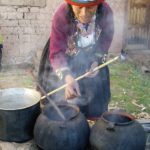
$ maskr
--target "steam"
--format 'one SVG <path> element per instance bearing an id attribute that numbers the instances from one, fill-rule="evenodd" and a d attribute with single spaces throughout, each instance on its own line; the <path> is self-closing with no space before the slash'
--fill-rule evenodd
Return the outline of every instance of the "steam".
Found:
<path id="1" fill-rule="evenodd" d="M 102 68 L 99 72 L 97 76 L 93 78 L 89 78 L 87 77 L 79 82 L 80 89 L 81 93 L 81 97 L 76 98 L 71 100 L 67 100 L 67 102 L 80 106 L 84 106 L 90 104 L 93 100 L 94 102 L 94 107 L 100 109 L 105 105 L 110 97 L 110 91 L 108 91 L 109 86 L 109 80 L 107 68 Z M 88 49 L 89 47 L 80 48 L 76 49 L 77 47 L 73 45 L 75 43 L 69 43 L 75 53 L 66 56 L 67 58 L 68 64 L 71 69 L 74 79 L 90 70 L 91 66 L 94 61 L 99 61 L 100 63 L 100 58 L 96 58 L 94 54 L 96 49 L 96 47 L 92 45 L 94 43 L 91 43 L 90 48 L 91 49 Z M 55 77 L 55 73 L 49 72 L 49 70 L 48 70 L 43 73 L 43 81 L 42 85 L 44 86 L 46 92 L 49 92 L 54 90 L 64 84 L 63 82 L 59 81 L 59 79 Z M 66 102 L 66 101 L 64 97 L 64 90 L 62 90 L 51 96 L 49 97 L 57 103 L 64 102 Z M 103 40 L 101 40 L 101 49 L 106 50 L 110 45 L 110 43 Z M 64 43 L 64 39 L 58 41 L 58 47 L 62 46 L 62 48 L 67 46 Z M 108 24 L 112 21 L 111 16 L 106 18 L 106 22 L 110 22 L 107 24 L 110 25 L 112 24 Z M 66 26 L 63 25 L 61 28 L 62 31 L 66 31 Z M 62 18 L 62 14 L 57 12 L 58 18 Z M 103 32 L 100 32 L 101 36 L 108 36 L 101 33 Z M 59 58 L 59 63 L 61 66 L 61 61 Z M 58 20 L 57 24 L 62 23 Z M 68 38 L 73 38 L 72 35 L 68 35 L 71 36 Z M 106 86 L 104 85 L 105 83 L 108 87 L 104 87 Z M 102 106 L 99 106 L 100 102 Z M 56 56 L 58 54 L 56 51 Z M 110 30 L 112 29 L 110 26 Z M 53 58 L 54 56 L 55 54 L 53 54 Z M 47 69 L 45 66 L 45 70 Z M 107 40 L 107 37 L 103 37 L 106 38 Z M 102 95 L 102 97 L 99 96 Z M 109 36 L 108 39 L 109 41 Z"/>

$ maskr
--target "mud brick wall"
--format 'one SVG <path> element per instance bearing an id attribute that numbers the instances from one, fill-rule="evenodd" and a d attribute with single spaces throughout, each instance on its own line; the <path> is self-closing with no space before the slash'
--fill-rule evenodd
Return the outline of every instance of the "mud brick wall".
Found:
<path id="1" fill-rule="evenodd" d="M 3 62 L 3 65 L 7 65 L 18 64 L 28 63 L 32 64 L 35 57 L 36 57 L 36 63 L 39 62 L 39 58 L 42 50 L 48 38 L 50 33 L 50 29 L 51 21 L 53 14 L 58 6 L 63 0 L 0 0 L 0 32 L 4 37 Z M 127 0 L 106 0 L 112 8 L 114 13 L 115 27 L 115 34 L 112 45 L 110 49 L 111 52 L 119 52 L 122 46 L 122 42 L 124 14 L 124 5 Z"/>
<path id="2" fill-rule="evenodd" d="M 50 30 L 50 21 L 53 14 L 56 8 L 60 3 L 60 0 L 1 0 L 0 3 L 0 32 L 4 37 L 3 62 L 3 65 L 19 64 L 26 63 L 32 63 L 32 60 L 34 55 L 36 51 L 41 51 L 43 48 L 49 36 Z"/>
<path id="3" fill-rule="evenodd" d="M 128 11 L 126 7 L 126 6 L 128 2 L 128 0 L 106 0 L 109 4 L 113 11 L 114 15 L 114 23 L 115 31 L 113 41 L 109 51 L 112 53 L 119 53 L 120 51 L 123 47 L 124 38 L 125 26 L 126 22 L 125 21 L 125 16 L 127 15 L 127 11 Z"/>

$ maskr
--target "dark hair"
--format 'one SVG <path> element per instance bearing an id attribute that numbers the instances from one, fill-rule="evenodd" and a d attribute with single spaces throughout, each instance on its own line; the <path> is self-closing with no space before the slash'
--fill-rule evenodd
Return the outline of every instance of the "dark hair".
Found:
<path id="1" fill-rule="evenodd" d="M 75 20 L 75 16 L 73 12 L 72 8 L 70 4 L 68 4 L 68 9 L 67 16 L 69 19 L 68 18 L 70 29 L 71 29 L 69 35 L 70 33 L 70 35 L 75 33 L 77 29 L 76 30 Z"/>
<path id="2" fill-rule="evenodd" d="M 67 14 L 68 16 L 71 29 L 73 29 L 73 32 L 76 31 L 75 18 L 72 8 L 70 4 L 68 4 L 68 10 Z M 102 18 L 103 20 L 104 14 L 104 10 L 103 12 L 104 8 L 103 10 L 103 4 L 100 4 L 97 9 L 96 14 L 96 27 Z"/>

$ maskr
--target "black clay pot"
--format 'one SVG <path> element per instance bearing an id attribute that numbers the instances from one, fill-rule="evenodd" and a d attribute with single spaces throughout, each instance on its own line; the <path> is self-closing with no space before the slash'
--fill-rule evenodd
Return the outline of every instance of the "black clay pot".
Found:
<path id="1" fill-rule="evenodd" d="M 132 116 L 125 112 L 111 111 L 113 112 L 105 112 L 102 116 L 95 124 L 91 130 L 90 141 L 90 145 L 91 143 L 92 150 L 145 150 L 146 142 L 146 136 L 143 127 L 137 121 L 136 122 Z"/>
<path id="2" fill-rule="evenodd" d="M 47 105 L 43 110 L 43 111 L 38 118 L 35 125 L 34 130 L 34 138 L 37 145 L 41 148 L 45 150 L 86 150 L 89 140 L 89 127 L 87 122 L 85 118 L 80 112 L 78 108 L 78 107 L 71 105 L 58 105 L 59 108 L 63 114 L 66 118 L 65 122 L 59 116 L 55 109 L 50 105 Z"/>
<path id="3" fill-rule="evenodd" d="M 41 95 L 36 91 L 31 89 L 23 88 L 12 88 L 8 89 L 0 90 L 0 140 L 11 142 L 23 142 L 29 140 L 33 138 L 33 130 L 36 119 L 40 113 L 40 99 Z"/>

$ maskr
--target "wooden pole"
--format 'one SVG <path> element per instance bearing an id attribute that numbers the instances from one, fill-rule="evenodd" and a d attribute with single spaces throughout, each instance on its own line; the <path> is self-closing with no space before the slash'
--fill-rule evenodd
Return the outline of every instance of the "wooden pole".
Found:
<path id="1" fill-rule="evenodd" d="M 108 61 L 107 62 L 100 65 L 96 67 L 91 71 L 84 74 L 76 78 L 75 80 L 78 81 L 88 76 L 89 74 L 99 70 L 104 67 L 116 61 L 117 59 L 118 61 L 119 56 L 116 56 L 116 57 Z M 66 86 L 67 88 L 67 84 L 65 84 L 60 87 L 48 93 L 47 92 L 47 96 L 49 96 L 65 88 Z M 46 97 L 46 96 L 42 96 L 41 99 L 47 98 Z"/>

